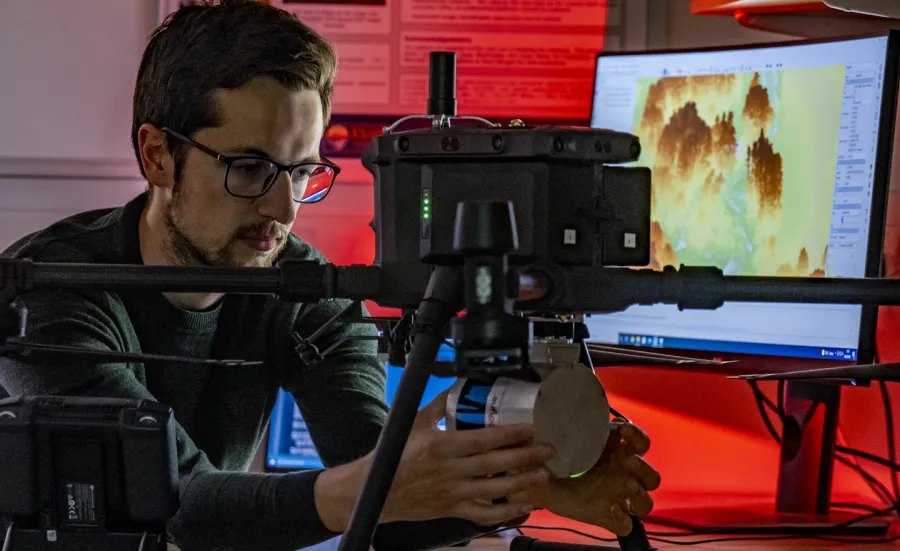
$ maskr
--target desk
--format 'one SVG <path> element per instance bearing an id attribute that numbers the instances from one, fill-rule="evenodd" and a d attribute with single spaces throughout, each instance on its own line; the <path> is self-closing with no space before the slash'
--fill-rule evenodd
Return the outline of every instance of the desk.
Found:
<path id="1" fill-rule="evenodd" d="M 838 549 L 844 551 L 875 551 L 900 550 L 900 540 L 889 543 L 854 543 L 793 539 L 773 539 L 769 541 L 725 541 L 685 546 L 651 541 L 654 546 L 661 551 L 689 550 L 708 551 L 714 549 L 718 551 L 747 550 L 787 551 L 791 550 L 814 551 Z M 542 510 L 532 514 L 526 524 L 540 526 L 561 526 L 587 532 L 602 537 L 612 537 L 609 533 L 556 517 Z M 562 531 L 540 530 L 532 530 L 525 529 L 524 533 L 529 536 L 545 540 L 605 546 L 617 546 L 616 542 L 607 542 L 593 541 L 577 535 Z M 464 549 L 471 551 L 505 551 L 516 534 L 513 529 L 500 536 L 487 537 L 474 540 L 467 548 L 447 548 L 443 551 L 457 551 Z M 728 538 L 746 538 L 751 536 L 720 534 L 710 534 L 696 537 L 671 537 L 665 538 L 684 542 Z M 673 532 L 673 529 L 647 523 L 646 528 L 648 532 Z M 900 519 L 895 519 L 889 535 L 900 534 Z M 775 538 L 775 536 L 759 536 L 759 538 Z"/>
<path id="2" fill-rule="evenodd" d="M 718 551 L 756 550 L 761 551 L 791 551 L 795 550 L 812 551 L 840 550 L 845 551 L 896 551 L 900 546 L 900 541 L 892 543 L 869 544 L 821 542 L 805 540 L 792 540 L 794 541 L 770 542 L 744 542 L 701 544 L 694 546 L 655 544 L 660 551 L 689 550 L 708 551 L 714 549 Z M 509 546 L 509 539 L 493 538 L 487 538 L 474 541 L 466 550 L 471 551 L 494 551 L 507 550 Z M 464 548 L 448 548 L 443 551 L 459 551 Z"/>

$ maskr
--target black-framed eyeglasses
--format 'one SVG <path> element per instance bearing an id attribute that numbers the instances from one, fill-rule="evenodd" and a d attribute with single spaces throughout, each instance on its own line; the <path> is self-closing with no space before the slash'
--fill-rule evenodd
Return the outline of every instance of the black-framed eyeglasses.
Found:
<path id="1" fill-rule="evenodd" d="M 281 172 L 287 172 L 291 178 L 293 201 L 300 203 L 314 203 L 322 200 L 328 194 L 341 168 L 327 161 L 315 162 L 304 162 L 285 165 L 264 157 L 249 155 L 230 156 L 224 155 L 169 128 L 165 127 L 161 130 L 168 135 L 194 147 L 225 164 L 224 186 L 231 195 L 242 198 L 259 198 L 270 190 Z"/>

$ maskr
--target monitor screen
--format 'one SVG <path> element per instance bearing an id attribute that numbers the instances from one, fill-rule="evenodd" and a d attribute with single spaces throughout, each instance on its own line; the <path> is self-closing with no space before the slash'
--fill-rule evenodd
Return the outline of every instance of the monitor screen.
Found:
<path id="1" fill-rule="evenodd" d="M 651 229 L 651 268 L 686 265 L 716 265 L 727 275 L 858 277 L 879 275 L 890 144 L 897 88 L 895 40 L 885 35 L 842 40 L 682 52 L 598 55 L 591 127 L 631 132 L 641 139 L 642 153 L 636 165 L 652 168 Z M 849 305 L 727 303 L 717 310 L 680 310 L 674 305 L 633 306 L 623 312 L 587 318 L 591 341 L 608 344 L 847 361 L 872 360 L 860 356 L 861 343 L 874 342 L 874 308 Z"/>
<path id="2" fill-rule="evenodd" d="M 266 467 L 271 470 L 294 469 L 314 469 L 323 467 L 304 420 L 294 399 L 290 394 L 282 390 L 278 393 L 270 422 L 270 427 L 266 461 Z M 419 408 L 428 404 L 438 395 L 454 383 L 455 378 L 446 378 L 430 377 Z M 387 364 L 386 403 L 391 404 L 395 396 L 402 373 L 402 368 Z M 438 356 L 438 361 L 452 361 L 454 357 L 453 349 L 447 345 L 441 345 Z M 437 425 L 443 429 L 443 420 Z"/>

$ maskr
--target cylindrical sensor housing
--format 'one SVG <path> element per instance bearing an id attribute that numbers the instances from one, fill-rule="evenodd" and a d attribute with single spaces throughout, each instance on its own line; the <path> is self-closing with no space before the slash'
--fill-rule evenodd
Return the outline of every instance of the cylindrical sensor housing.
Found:
<path id="1" fill-rule="evenodd" d="M 551 445 L 557 453 L 546 463 L 546 467 L 558 478 L 567 478 L 583 474 L 595 465 L 604 450 L 610 431 L 610 408 L 604 388 L 592 370 L 578 363 L 551 368 L 544 373 L 540 383 L 508 377 L 500 377 L 489 382 L 460 377 L 451 388 L 448 398 L 446 416 L 448 430 L 466 430 L 516 424 L 533 424 L 537 430 L 536 442 Z"/>

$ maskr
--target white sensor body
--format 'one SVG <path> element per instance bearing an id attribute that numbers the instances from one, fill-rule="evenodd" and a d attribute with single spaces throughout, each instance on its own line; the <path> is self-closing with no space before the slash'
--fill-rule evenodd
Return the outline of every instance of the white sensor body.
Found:
<path id="1" fill-rule="evenodd" d="M 535 382 L 507 377 L 500 377 L 488 383 L 460 377 L 452 386 L 448 397 L 446 414 L 447 430 L 464 430 L 524 423 L 534 425 L 537 433 L 536 442 L 550 444 L 557 453 L 545 465 L 558 479 L 578 476 L 593 467 L 602 455 L 610 433 L 610 408 L 604 388 L 592 370 L 579 362 L 580 345 L 557 340 L 535 341 L 531 351 L 530 365 L 539 374 L 541 381 Z"/>

